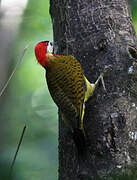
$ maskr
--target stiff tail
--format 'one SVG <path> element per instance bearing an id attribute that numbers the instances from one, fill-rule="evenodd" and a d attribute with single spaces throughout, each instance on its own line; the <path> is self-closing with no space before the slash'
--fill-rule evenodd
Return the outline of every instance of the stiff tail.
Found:
<path id="1" fill-rule="evenodd" d="M 78 158 L 77 164 L 78 162 L 77 167 L 77 172 L 78 176 L 82 176 L 85 175 L 83 176 L 90 174 L 90 171 L 88 159 L 89 159 L 88 156 L 88 154 L 89 156 L 87 147 L 86 142 L 86 138 L 82 130 L 80 129 L 74 129 L 73 134 L 73 139 L 77 149 L 77 160 Z"/>
<path id="2" fill-rule="evenodd" d="M 78 153 L 78 158 L 81 158 L 79 159 L 84 160 L 86 158 L 87 154 L 86 139 L 86 138 L 82 130 L 77 128 L 75 128 L 73 134 L 73 139 L 77 149 Z"/>
<path id="3" fill-rule="evenodd" d="M 77 170 L 78 176 L 83 177 L 87 176 L 91 177 L 93 174 L 97 176 L 97 172 L 96 167 L 94 163 L 92 161 L 91 155 L 88 149 L 85 135 L 81 129 L 74 129 L 73 134 L 73 139 L 77 149 L 78 155 L 78 166 Z"/>

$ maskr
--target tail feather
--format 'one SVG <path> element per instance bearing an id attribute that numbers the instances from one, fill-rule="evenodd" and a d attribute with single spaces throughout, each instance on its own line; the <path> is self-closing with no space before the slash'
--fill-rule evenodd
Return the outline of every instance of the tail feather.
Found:
<path id="1" fill-rule="evenodd" d="M 97 175 L 96 167 L 95 166 L 90 155 L 90 153 L 87 146 L 86 139 L 85 135 L 81 129 L 74 129 L 73 134 L 73 139 L 77 149 L 78 157 L 78 167 L 77 171 L 79 176 L 87 175 L 92 176 L 93 174 Z"/>
<path id="2" fill-rule="evenodd" d="M 87 155 L 86 150 L 87 152 L 86 142 L 86 138 L 82 130 L 77 128 L 75 128 L 73 134 L 73 139 L 77 149 L 78 153 L 78 158 L 82 158 L 84 161 L 84 158 L 87 158 L 85 156 Z"/>

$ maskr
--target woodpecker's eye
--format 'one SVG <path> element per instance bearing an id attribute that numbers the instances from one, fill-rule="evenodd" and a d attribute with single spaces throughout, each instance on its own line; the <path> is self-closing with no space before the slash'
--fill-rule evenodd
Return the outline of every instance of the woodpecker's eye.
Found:
<path id="1" fill-rule="evenodd" d="M 53 53 L 53 42 L 49 42 L 47 48 L 47 53 Z"/>

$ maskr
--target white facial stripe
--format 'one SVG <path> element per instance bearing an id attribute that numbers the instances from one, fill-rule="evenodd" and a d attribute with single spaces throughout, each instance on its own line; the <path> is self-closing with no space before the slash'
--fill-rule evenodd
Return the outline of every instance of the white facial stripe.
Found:
<path id="1" fill-rule="evenodd" d="M 47 49 L 47 53 L 53 53 L 53 44 L 54 43 L 50 42 L 49 41 Z"/>

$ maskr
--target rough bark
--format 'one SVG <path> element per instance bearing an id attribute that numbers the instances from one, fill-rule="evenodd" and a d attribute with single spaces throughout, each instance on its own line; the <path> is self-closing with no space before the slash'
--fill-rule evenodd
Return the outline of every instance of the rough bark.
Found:
<path id="1" fill-rule="evenodd" d="M 83 172 L 80 177 L 77 173 L 77 156 L 76 149 L 71 136 L 64 124 L 60 119 L 59 124 L 59 180 L 90 179 L 96 176 L 96 171 L 98 176 L 105 176 L 111 173 L 116 173 L 128 166 L 136 164 L 137 158 L 137 125 L 136 121 L 137 117 L 137 101 L 136 97 L 137 93 L 137 86 L 133 68 L 133 58 L 129 55 L 128 48 L 129 45 L 136 47 L 137 40 L 133 26 L 127 0 L 75 0 L 50 0 L 50 11 L 53 23 L 54 39 L 58 48 L 58 54 L 67 54 L 75 56 L 81 64 L 86 76 L 90 82 L 94 82 L 106 66 L 111 66 L 111 70 L 104 77 L 107 92 L 104 91 L 101 85 L 97 88 L 93 97 L 87 102 L 86 107 L 84 121 L 85 129 L 88 139 L 89 149 L 91 157 L 89 157 L 92 162 L 88 161 L 90 171 Z M 134 55 L 134 50 L 129 51 Z"/>

